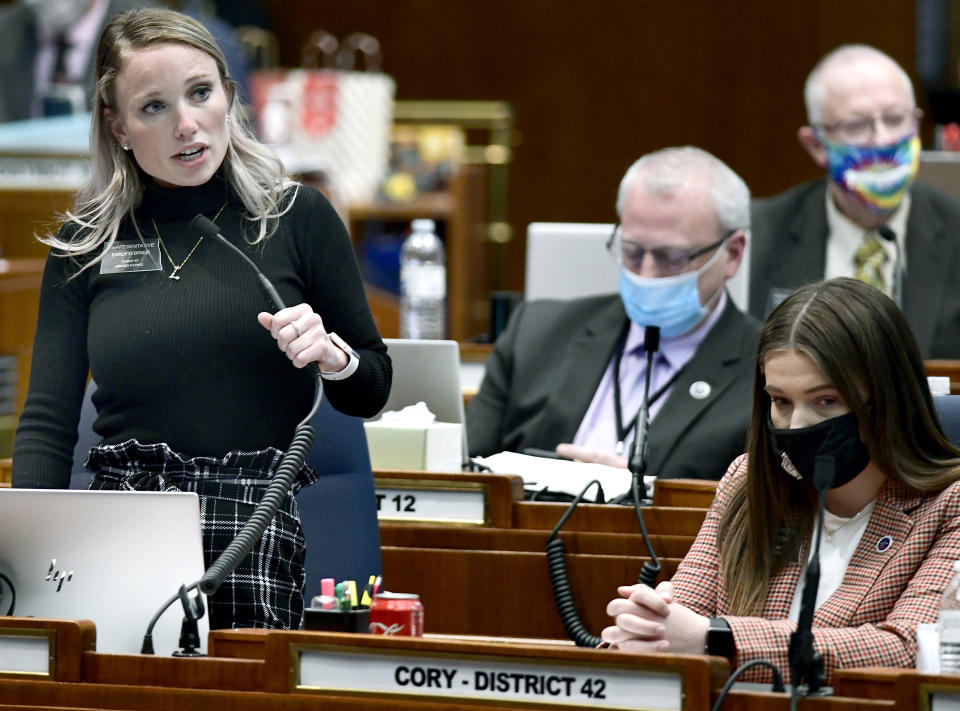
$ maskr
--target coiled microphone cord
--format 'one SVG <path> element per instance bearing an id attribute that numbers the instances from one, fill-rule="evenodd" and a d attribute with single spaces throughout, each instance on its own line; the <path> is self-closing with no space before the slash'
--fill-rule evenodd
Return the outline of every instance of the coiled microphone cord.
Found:
<path id="1" fill-rule="evenodd" d="M 548 538 L 546 546 L 546 554 L 548 571 L 558 612 L 568 636 L 579 647 L 595 647 L 601 643 L 601 638 L 589 633 L 581 621 L 573 600 L 565 558 L 565 549 L 563 541 L 557 535 L 590 487 L 595 484 L 600 488 L 599 480 L 591 480 L 574 499 Z M 635 510 L 643 539 L 651 560 L 644 562 L 637 582 L 654 587 L 662 568 L 650 542 L 641 513 L 638 481 L 639 477 L 633 476 L 632 485 Z"/>

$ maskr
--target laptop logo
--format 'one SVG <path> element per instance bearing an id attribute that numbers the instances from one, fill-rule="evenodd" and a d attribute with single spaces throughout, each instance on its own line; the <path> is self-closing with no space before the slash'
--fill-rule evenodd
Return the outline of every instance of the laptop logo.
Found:
<path id="1" fill-rule="evenodd" d="M 45 581 L 50 582 L 57 583 L 57 587 L 56 592 L 60 592 L 64 584 L 62 583 L 71 581 L 74 573 L 73 571 L 66 572 L 58 569 L 56 569 L 56 559 L 52 558 L 50 564 L 48 571 L 45 577 Z"/>

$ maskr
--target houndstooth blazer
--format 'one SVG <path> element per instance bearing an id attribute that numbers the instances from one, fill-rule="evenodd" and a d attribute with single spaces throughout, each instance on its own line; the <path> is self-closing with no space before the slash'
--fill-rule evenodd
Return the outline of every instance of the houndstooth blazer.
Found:
<path id="1" fill-rule="evenodd" d="M 834 669 L 866 666 L 913 667 L 916 659 L 916 624 L 936 621 L 941 596 L 952 575 L 953 561 L 960 559 L 960 481 L 933 495 L 918 492 L 892 479 L 884 485 L 859 544 L 852 557 L 840 587 L 816 611 L 813 622 L 815 646 L 823 657 L 828 685 Z M 716 498 L 695 541 L 673 578 L 677 601 L 705 616 L 724 616 L 733 632 L 737 652 L 734 667 L 756 659 L 766 659 L 779 666 L 786 680 L 789 675 L 787 653 L 789 638 L 796 626 L 787 617 L 802 568 L 799 562 L 791 563 L 773 578 L 761 617 L 729 616 L 729 600 L 720 574 L 717 529 L 721 515 L 737 485 L 746 479 L 746 455 L 735 460 L 718 486 Z M 744 674 L 743 680 L 761 681 L 771 679 L 769 671 L 759 666 Z"/>

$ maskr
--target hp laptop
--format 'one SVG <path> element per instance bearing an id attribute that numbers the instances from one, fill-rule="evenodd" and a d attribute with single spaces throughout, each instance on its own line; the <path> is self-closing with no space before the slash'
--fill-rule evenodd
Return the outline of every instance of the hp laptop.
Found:
<path id="1" fill-rule="evenodd" d="M 96 650 L 109 653 L 140 653 L 143 636 L 151 619 L 163 603 L 177 592 L 181 584 L 195 583 L 204 573 L 198 496 L 190 493 L 132 492 L 56 490 L 0 489 L 0 572 L 10 579 L 16 591 L 14 615 L 50 618 L 92 620 L 97 630 Z M 153 643 L 157 655 L 169 655 L 178 648 L 183 609 L 178 600 L 164 613 L 153 630 Z M 7 613 L 11 595 L 0 577 L 0 614 Z M 206 614 L 198 623 L 204 651 L 209 626 Z"/>

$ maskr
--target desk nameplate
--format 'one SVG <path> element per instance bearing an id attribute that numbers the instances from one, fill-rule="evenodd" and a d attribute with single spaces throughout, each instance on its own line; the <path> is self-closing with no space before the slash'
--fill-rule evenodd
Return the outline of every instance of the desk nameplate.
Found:
<path id="1" fill-rule="evenodd" d="M 920 683 L 919 688 L 919 697 L 917 707 L 920 711 L 960 711 L 960 684 L 928 684 Z"/>
<path id="2" fill-rule="evenodd" d="M 56 668 L 56 629 L 36 629 L 5 627 L 0 629 L 0 677 L 22 677 L 54 680 Z"/>
<path id="3" fill-rule="evenodd" d="M 334 692 L 340 694 L 391 697 L 428 696 L 436 699 L 482 701 L 517 704 L 589 707 L 600 709 L 648 711 L 685 710 L 684 671 L 676 667 L 639 666 L 629 663 L 571 661 L 491 654 L 478 654 L 317 644 L 291 644 L 291 688 L 296 691 Z"/>
<path id="4" fill-rule="evenodd" d="M 488 486 L 484 483 L 409 479 L 385 479 L 375 478 L 378 520 L 392 523 L 441 524 L 458 524 L 470 526 L 486 526 L 490 523 Z"/>

